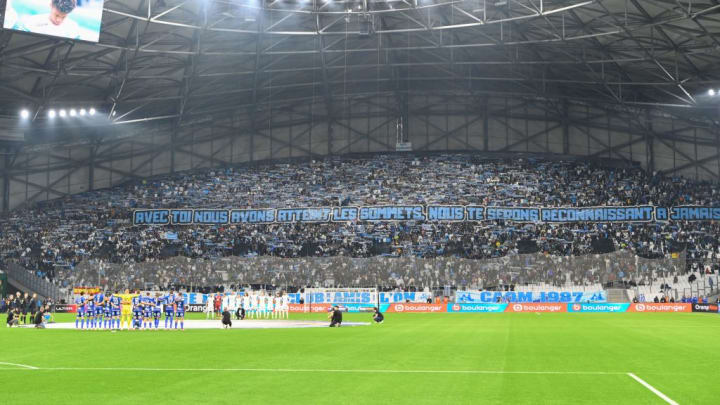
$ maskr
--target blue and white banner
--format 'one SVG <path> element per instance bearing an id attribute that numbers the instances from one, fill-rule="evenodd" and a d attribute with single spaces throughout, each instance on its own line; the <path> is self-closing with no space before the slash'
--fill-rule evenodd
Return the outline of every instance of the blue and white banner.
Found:
<path id="1" fill-rule="evenodd" d="M 328 291 L 322 292 L 305 293 L 304 303 L 321 304 L 363 304 L 373 306 L 377 303 L 377 293 L 373 292 L 338 291 Z"/>
<path id="2" fill-rule="evenodd" d="M 515 303 L 534 302 L 543 302 L 547 303 L 558 302 L 566 303 L 577 302 L 590 302 L 594 303 L 607 301 L 607 293 L 604 291 L 582 292 L 566 291 L 544 291 L 538 292 L 506 291 L 456 291 L 455 303 L 497 303 L 498 301 Z"/>
<path id="3" fill-rule="evenodd" d="M 379 303 L 400 303 L 404 302 L 421 303 L 425 303 L 429 299 L 433 299 L 433 294 L 429 292 L 380 292 L 379 295 Z"/>
<path id="4" fill-rule="evenodd" d="M 207 225 L 238 224 L 341 222 L 350 221 L 427 221 L 431 222 L 474 221 L 494 221 L 498 220 L 535 223 L 624 222 L 674 221 L 681 220 L 691 221 L 720 220 L 720 207 L 684 206 L 673 207 L 635 206 L 569 207 L 516 207 L 441 205 L 400 205 L 392 206 L 334 207 L 258 209 L 138 209 L 133 212 L 133 225 L 183 225 L 198 224 Z"/>

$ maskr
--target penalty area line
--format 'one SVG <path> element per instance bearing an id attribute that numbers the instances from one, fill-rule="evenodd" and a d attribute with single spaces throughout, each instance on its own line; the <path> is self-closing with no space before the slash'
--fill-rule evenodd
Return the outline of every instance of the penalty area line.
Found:
<path id="1" fill-rule="evenodd" d="M 667 396 L 652 386 L 648 383 L 637 376 L 633 373 L 627 373 L 628 377 L 629 376 L 645 387 L 669 404 L 674 405 L 678 405 L 678 403 L 671 399 Z"/>
<path id="2" fill-rule="evenodd" d="M 33 366 L 15 363 L 4 362 L 0 362 L 0 366 L 5 365 L 15 367 L 22 369 L 26 369 L 37 370 L 38 368 Z M 0 368 L 1 371 L 3 369 L 1 368 Z"/>

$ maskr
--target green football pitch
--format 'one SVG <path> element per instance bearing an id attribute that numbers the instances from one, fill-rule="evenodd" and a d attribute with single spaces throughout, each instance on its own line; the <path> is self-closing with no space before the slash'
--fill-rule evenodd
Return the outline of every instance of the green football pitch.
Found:
<path id="1" fill-rule="evenodd" d="M 715 314 L 558 314 L 504 314 L 388 314 L 384 324 L 341 328 L 154 331 L 96 331 L 15 329 L 0 328 L 0 377 L 5 388 L 0 404 L 168 403 L 333 404 L 486 404 L 490 403 L 565 404 L 720 404 L 720 339 L 720 316 Z M 345 321 L 369 321 L 369 314 L 346 314 Z M 326 319 L 323 315 L 293 314 L 293 319 Z M 58 315 L 59 321 L 72 321 L 72 315 Z"/>

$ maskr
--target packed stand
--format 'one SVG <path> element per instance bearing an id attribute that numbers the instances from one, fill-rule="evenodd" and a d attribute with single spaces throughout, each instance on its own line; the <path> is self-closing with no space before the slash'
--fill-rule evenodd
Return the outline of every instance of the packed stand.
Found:
<path id="1" fill-rule="evenodd" d="M 221 226 L 193 225 L 153 227 L 131 225 L 132 211 L 137 208 L 270 208 L 296 207 L 433 204 L 511 206 L 564 206 L 581 207 L 611 205 L 691 205 L 720 206 L 716 184 L 648 174 L 636 167 L 611 168 L 587 161 L 558 161 L 535 159 L 489 160 L 468 154 L 437 154 L 433 155 L 382 155 L 365 158 L 331 157 L 321 160 L 201 170 L 142 180 L 114 188 L 75 195 L 13 211 L 0 222 L 0 261 L 15 261 L 42 277 L 64 286 L 87 285 L 143 287 L 147 285 L 211 285 L 247 282 L 279 282 L 283 267 L 261 270 L 266 262 L 277 259 L 295 259 L 293 266 L 306 266 L 299 277 L 283 281 L 298 286 L 328 284 L 348 286 L 373 282 L 377 285 L 394 284 L 421 289 L 441 285 L 471 285 L 475 279 L 488 286 L 515 283 L 556 283 L 569 281 L 578 285 L 612 280 L 627 283 L 652 283 L 660 277 L 657 272 L 717 272 L 720 259 L 720 226 L 714 222 L 677 222 L 638 224 L 542 224 L 495 221 L 454 223 L 411 222 L 363 222 Z M 615 252 L 626 252 L 632 257 L 661 260 L 682 257 L 683 262 L 665 270 L 640 268 L 631 263 L 590 269 L 562 269 L 562 258 Z M 469 265 L 471 275 L 462 270 L 462 264 L 538 253 L 550 256 L 549 262 L 519 277 L 512 270 L 500 268 L 491 272 L 479 265 Z M 382 260 L 386 268 L 397 268 L 396 277 L 389 273 L 343 275 L 333 260 L 344 263 L 351 259 Z M 402 260 L 430 262 L 428 272 L 439 276 L 408 275 Z M 322 258 L 334 271 L 329 279 L 312 259 Z M 221 269 L 227 261 L 247 270 Z"/>

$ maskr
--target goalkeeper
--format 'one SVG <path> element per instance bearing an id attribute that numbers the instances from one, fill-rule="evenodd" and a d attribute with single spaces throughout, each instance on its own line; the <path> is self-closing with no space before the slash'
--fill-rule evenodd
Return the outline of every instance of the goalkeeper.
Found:
<path id="1" fill-rule="evenodd" d="M 132 327 L 132 299 L 139 295 L 136 293 L 130 293 L 130 289 L 126 289 L 124 294 L 119 294 L 122 300 L 122 305 L 120 325 L 120 330 L 127 322 L 127 330 L 130 330 Z"/>

